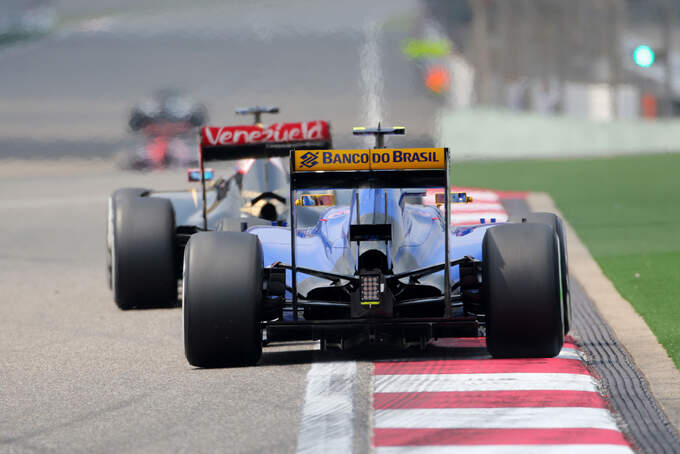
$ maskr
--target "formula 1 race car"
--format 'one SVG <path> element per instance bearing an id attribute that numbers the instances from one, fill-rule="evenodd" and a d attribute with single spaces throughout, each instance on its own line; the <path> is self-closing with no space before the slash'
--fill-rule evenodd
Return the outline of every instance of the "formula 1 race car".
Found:
<path id="1" fill-rule="evenodd" d="M 278 112 L 278 108 L 255 107 L 238 111 L 243 114 L 254 114 L 257 122 L 253 125 L 202 128 L 199 162 L 201 167 L 188 170 L 188 181 L 200 182 L 201 190 L 191 189 L 175 191 L 157 191 L 135 188 L 116 190 L 109 199 L 107 230 L 107 274 L 109 286 L 113 291 L 115 303 L 122 309 L 177 306 L 178 281 L 182 276 L 182 268 L 185 246 L 192 235 L 206 230 L 241 231 L 255 224 L 286 224 L 288 217 L 288 169 L 280 163 L 281 157 L 287 157 L 292 146 L 298 149 L 328 149 L 331 145 L 330 124 L 324 121 L 273 124 L 265 128 L 259 121 L 260 114 Z M 204 167 L 207 161 L 237 161 L 238 166 L 231 176 L 215 179 L 215 170 Z M 318 216 L 308 221 L 315 223 Z"/>
<path id="2" fill-rule="evenodd" d="M 131 131 L 141 139 L 141 144 L 133 149 L 122 151 L 116 155 L 116 160 L 120 168 L 132 170 L 144 170 L 159 169 L 176 166 L 196 165 L 197 157 L 195 150 L 198 129 L 206 123 L 208 114 L 206 108 L 203 104 L 196 102 L 172 89 L 164 89 L 156 92 L 153 97 L 140 103 L 132 109 L 128 124 Z"/>
<path id="3" fill-rule="evenodd" d="M 404 134 L 404 128 L 375 129 L 355 128 L 355 134 L 375 134 L 375 149 L 343 150 L 291 150 L 291 226 L 252 226 L 244 232 L 206 231 L 192 236 L 185 249 L 183 299 L 185 357 L 191 365 L 201 367 L 253 365 L 260 359 L 263 343 L 297 340 L 321 340 L 321 348 L 348 348 L 370 342 L 387 342 L 406 347 L 423 346 L 435 338 L 486 336 L 487 349 L 495 357 L 553 357 L 560 352 L 568 325 L 569 307 L 565 241 L 561 220 L 552 214 L 537 213 L 513 223 L 483 224 L 450 228 L 450 204 L 470 201 L 465 193 L 450 194 L 448 150 L 444 148 L 382 149 L 383 134 Z M 311 207 L 324 209 L 314 226 L 299 226 L 299 208 Z M 442 188 L 437 197 L 444 209 L 422 203 L 426 188 Z"/>

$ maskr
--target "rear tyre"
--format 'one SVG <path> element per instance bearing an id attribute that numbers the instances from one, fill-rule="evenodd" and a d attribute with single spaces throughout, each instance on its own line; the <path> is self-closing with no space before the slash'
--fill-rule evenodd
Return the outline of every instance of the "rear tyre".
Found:
<path id="1" fill-rule="evenodd" d="M 185 250 L 183 289 L 183 312 L 185 355 L 191 365 L 199 367 L 247 366 L 256 364 L 262 353 L 262 335 L 260 325 L 263 300 L 262 290 L 263 282 L 263 254 L 259 239 L 254 235 L 238 232 L 202 232 L 192 236 Z"/>
<path id="2" fill-rule="evenodd" d="M 113 250 L 112 251 L 114 241 L 113 237 L 115 217 L 115 206 L 114 199 L 125 197 L 142 197 L 149 190 L 141 188 L 125 188 L 115 191 L 108 200 L 106 232 L 106 278 L 109 289 L 113 291 L 113 274 L 112 270 Z"/>
<path id="3" fill-rule="evenodd" d="M 483 277 L 482 298 L 486 308 L 487 348 L 493 357 L 553 357 L 560 353 L 564 338 L 563 315 L 560 287 L 559 246 L 553 228 L 545 224 L 526 223 L 522 224 L 502 224 L 488 229 L 483 239 L 482 250 L 483 259 L 482 268 Z"/>
<path id="4" fill-rule="evenodd" d="M 522 216 L 514 216 L 510 218 L 510 222 L 514 222 L 521 223 L 523 218 L 530 223 L 540 223 L 550 225 L 557 234 L 559 241 L 561 277 L 564 327 L 564 332 L 565 336 L 569 332 L 571 324 L 571 309 L 567 245 L 565 231 L 563 222 L 558 216 L 553 213 L 541 212 L 537 212 Z"/>
<path id="5" fill-rule="evenodd" d="M 114 299 L 119 308 L 123 309 L 177 306 L 177 282 L 174 211 L 169 199 L 142 197 L 146 190 L 134 188 L 115 191 L 109 201 L 109 211 L 107 227 L 107 268 L 110 286 L 114 293 Z"/>

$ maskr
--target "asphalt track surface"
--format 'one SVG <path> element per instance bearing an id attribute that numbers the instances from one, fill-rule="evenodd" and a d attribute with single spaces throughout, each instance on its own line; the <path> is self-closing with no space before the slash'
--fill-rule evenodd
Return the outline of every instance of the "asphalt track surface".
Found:
<path id="1" fill-rule="evenodd" d="M 337 146 L 357 146 L 348 132 L 352 125 L 378 120 L 407 125 L 411 139 L 427 145 L 438 102 L 425 96 L 417 82 L 419 71 L 401 57 L 397 47 L 412 32 L 403 19 L 421 14 L 417 1 L 390 2 L 390 8 L 359 1 L 340 12 L 331 1 L 314 8 L 311 2 L 293 1 L 277 6 L 272 2 L 199 3 L 200 8 L 185 10 L 178 6 L 156 13 L 153 2 L 105 2 L 98 8 L 86 1 L 64 1 L 70 14 L 86 16 L 52 37 L 0 51 L 0 157 L 56 159 L 13 163 L 1 161 L 0 179 L 0 452 L 296 452 L 305 406 L 308 374 L 313 365 L 356 363 L 352 391 L 351 446 L 356 453 L 370 450 L 373 409 L 370 402 L 374 359 L 392 359 L 391 352 L 370 352 L 361 356 L 319 353 L 317 344 L 290 344 L 266 349 L 260 364 L 252 369 L 196 370 L 185 363 L 179 309 L 121 312 L 115 306 L 104 280 L 106 199 L 113 189 L 128 186 L 172 189 L 185 186 L 183 171 L 136 174 L 113 170 L 106 161 L 81 164 L 63 157 L 106 157 L 131 141 L 124 128 L 127 107 L 154 89 L 175 85 L 208 105 L 214 122 L 232 123 L 232 107 L 257 103 L 280 105 L 282 120 L 331 119 Z M 368 57 L 379 54 L 378 71 Z"/>

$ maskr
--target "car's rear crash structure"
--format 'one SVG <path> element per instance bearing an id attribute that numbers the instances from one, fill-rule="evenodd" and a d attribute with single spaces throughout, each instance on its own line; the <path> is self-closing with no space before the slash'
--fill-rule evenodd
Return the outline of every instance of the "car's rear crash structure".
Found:
<path id="1" fill-rule="evenodd" d="M 559 354 L 568 325 L 569 305 L 565 244 L 561 221 L 553 214 L 537 213 L 513 223 L 487 224 L 450 228 L 450 203 L 470 200 L 465 194 L 449 194 L 449 152 L 443 148 L 393 149 L 377 148 L 358 150 L 292 150 L 290 157 L 291 178 L 290 199 L 301 201 L 291 205 L 292 226 L 252 226 L 245 232 L 202 232 L 192 236 L 185 250 L 183 300 L 185 354 L 190 364 L 201 367 L 253 365 L 261 356 L 263 341 L 320 340 L 323 347 L 346 348 L 368 342 L 390 341 L 405 346 L 424 346 L 431 338 L 486 336 L 489 352 L 496 357 L 551 357 Z M 298 208 L 331 200 L 335 205 L 327 207 L 313 226 L 298 226 Z M 443 210 L 421 203 L 425 188 L 443 188 Z M 375 134 L 380 147 L 383 133 L 404 133 L 403 128 L 359 129 L 354 133 Z M 334 189 L 334 198 L 313 195 Z"/>

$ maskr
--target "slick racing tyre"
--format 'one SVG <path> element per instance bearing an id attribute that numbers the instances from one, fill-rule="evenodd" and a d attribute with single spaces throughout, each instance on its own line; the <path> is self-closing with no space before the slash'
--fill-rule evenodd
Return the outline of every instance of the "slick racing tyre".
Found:
<path id="1" fill-rule="evenodd" d="M 263 301 L 263 252 L 258 238 L 251 234 L 239 232 L 201 232 L 192 236 L 185 250 L 183 280 L 183 312 L 185 355 L 191 365 L 199 367 L 226 367 L 255 365 L 259 359 L 262 351 L 262 336 L 260 324 Z"/>
<path id="2" fill-rule="evenodd" d="M 115 204 L 113 200 L 123 198 L 131 198 L 142 197 L 149 190 L 141 188 L 125 188 L 115 191 L 109 198 L 107 212 L 106 237 L 106 277 L 108 286 L 110 290 L 113 290 L 112 256 L 113 252 L 113 237 L 115 218 Z"/>
<path id="3" fill-rule="evenodd" d="M 177 306 L 177 282 L 174 211 L 169 200 L 160 198 L 141 197 L 147 190 L 131 188 L 118 190 L 110 197 L 107 230 L 107 255 L 109 282 L 114 294 L 114 299 L 119 308 L 123 309 Z"/>
<path id="4" fill-rule="evenodd" d="M 563 221 L 556 215 L 552 213 L 542 212 L 536 212 L 523 216 L 511 216 L 510 222 L 521 223 L 523 218 L 530 223 L 540 223 L 550 225 L 555 231 L 558 237 L 559 243 L 562 292 L 564 327 L 565 336 L 569 331 L 571 326 L 571 308 L 568 261 L 568 254 L 566 236 Z"/>
<path id="5" fill-rule="evenodd" d="M 559 247 L 557 238 L 552 227 L 541 223 L 530 223 L 512 224 L 508 223 L 489 228 L 485 234 L 482 245 L 482 278 L 482 299 L 486 309 L 487 348 L 493 357 L 553 357 L 560 353 L 564 339 L 563 314 L 560 287 Z"/>

